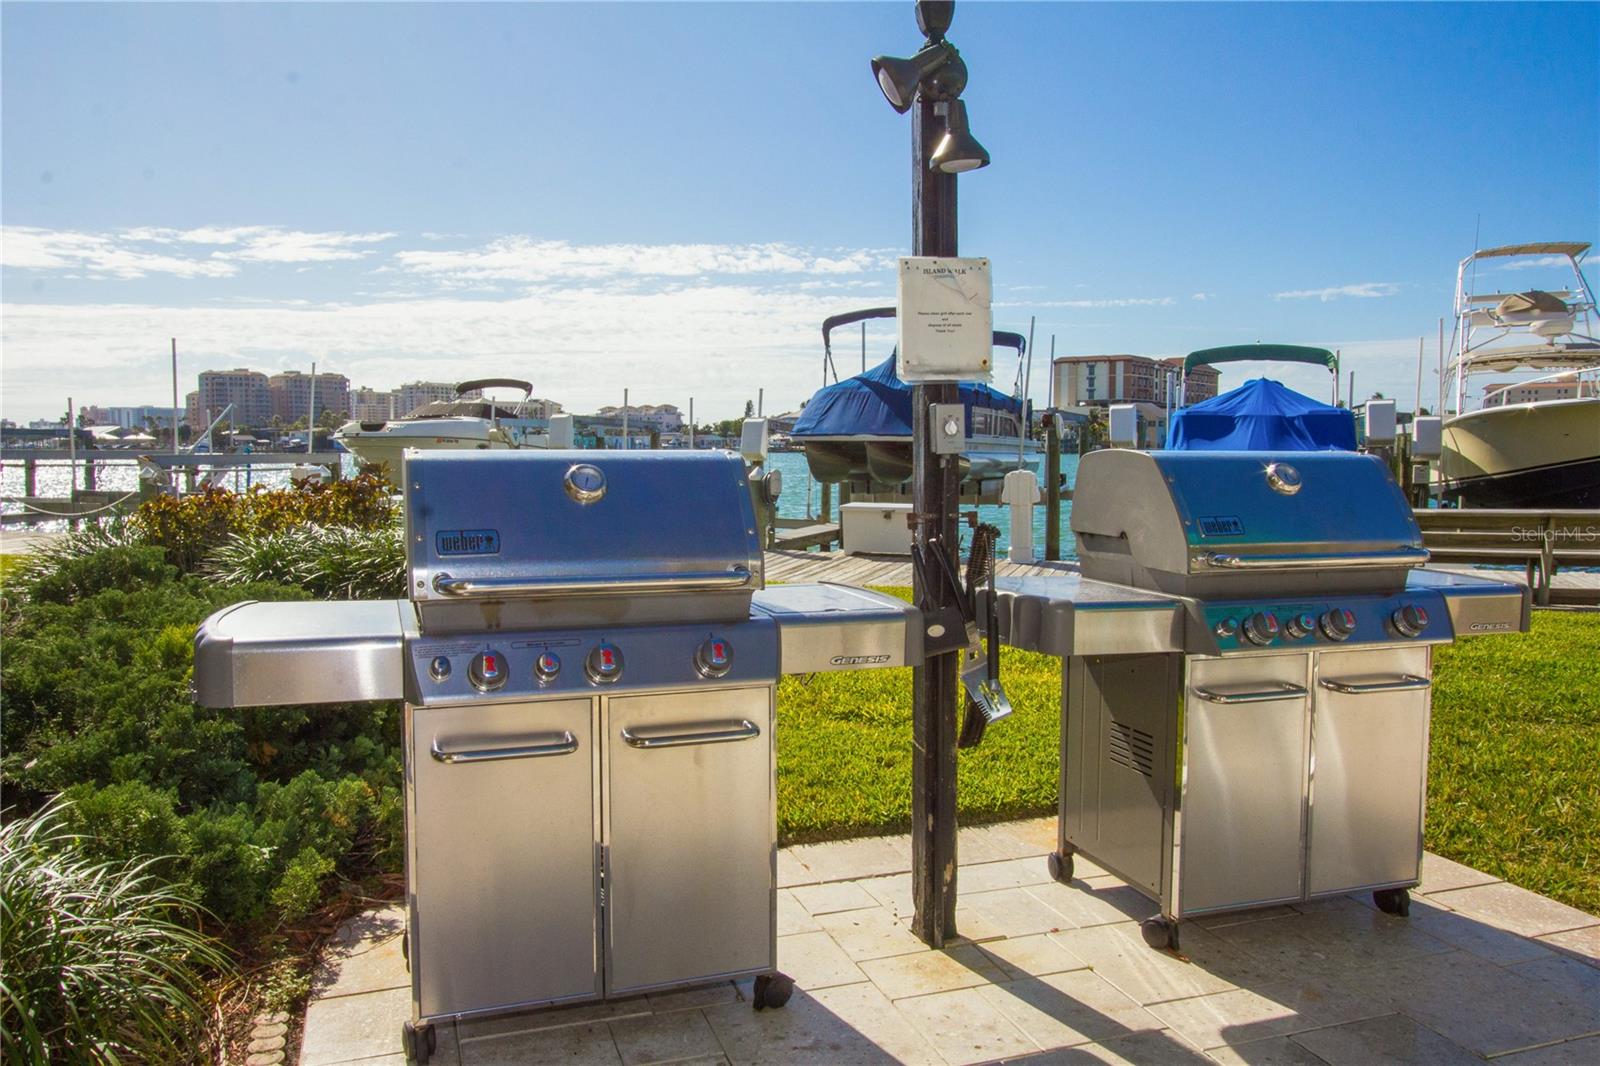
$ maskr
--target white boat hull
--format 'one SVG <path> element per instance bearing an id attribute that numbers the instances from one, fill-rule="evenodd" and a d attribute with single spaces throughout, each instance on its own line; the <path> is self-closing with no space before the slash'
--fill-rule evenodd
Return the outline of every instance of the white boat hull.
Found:
<path id="1" fill-rule="evenodd" d="M 1468 506 L 1552 509 L 1600 507 L 1600 396 L 1488 407 L 1452 418 L 1442 426 L 1443 448 L 1440 464 L 1447 495 L 1459 495 Z"/>
<path id="2" fill-rule="evenodd" d="M 335 438 L 363 464 L 386 467 L 392 478 L 401 470 L 402 454 L 408 448 L 426 450 L 489 450 L 508 449 L 514 446 L 503 431 L 485 420 L 465 418 L 389 422 L 376 429 L 364 429 L 357 423 L 348 423 L 335 434 Z"/>

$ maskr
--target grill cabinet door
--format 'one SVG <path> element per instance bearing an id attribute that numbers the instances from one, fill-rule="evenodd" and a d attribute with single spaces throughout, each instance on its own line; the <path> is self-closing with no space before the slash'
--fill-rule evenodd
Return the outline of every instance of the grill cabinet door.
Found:
<path id="1" fill-rule="evenodd" d="M 1301 898 L 1301 885 L 1309 656 L 1293 654 L 1192 661 L 1185 708 L 1185 752 L 1178 887 L 1181 914 Z"/>
<path id="2" fill-rule="evenodd" d="M 772 688 L 758 687 L 608 698 L 604 710 L 606 784 L 605 788 L 607 995 L 770 967 L 774 964 L 775 813 L 773 789 Z"/>
<path id="3" fill-rule="evenodd" d="M 1430 692 L 1424 683 L 1429 676 L 1429 649 L 1423 646 L 1319 655 L 1313 718 L 1313 752 L 1310 813 L 1309 893 L 1317 894 L 1416 882 L 1419 875 L 1423 807 L 1426 783 Z"/>
<path id="4" fill-rule="evenodd" d="M 410 764 L 413 794 L 408 813 L 414 826 L 409 886 L 413 896 L 411 965 L 415 992 L 422 1017 L 599 995 L 595 783 L 597 764 L 592 734 L 593 700 L 570 699 L 410 710 Z"/>

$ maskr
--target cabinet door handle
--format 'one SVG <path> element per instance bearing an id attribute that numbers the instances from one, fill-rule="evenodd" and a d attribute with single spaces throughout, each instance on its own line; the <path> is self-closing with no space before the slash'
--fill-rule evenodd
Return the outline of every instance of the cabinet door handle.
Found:
<path id="1" fill-rule="evenodd" d="M 1220 704 L 1236 704 L 1278 701 L 1304 696 L 1308 693 L 1304 687 L 1284 682 L 1275 682 L 1276 687 L 1256 690 L 1225 693 L 1198 687 L 1193 690 L 1196 696 L 1203 700 Z"/>
<path id="2" fill-rule="evenodd" d="M 620 734 L 625 743 L 634 748 L 647 749 L 740 741 L 760 737 L 760 728 L 750 720 L 740 720 L 729 728 L 667 734 L 637 734 L 624 727 Z"/>
<path id="3" fill-rule="evenodd" d="M 1368 681 L 1343 681 L 1321 677 L 1317 683 L 1323 688 L 1345 694 L 1366 694 L 1431 688 L 1431 682 L 1428 678 L 1411 675 L 1399 675 L 1398 677 Z"/>
<path id="4" fill-rule="evenodd" d="M 577 751 L 578 743 L 572 732 L 565 731 L 558 734 L 545 734 L 554 739 L 527 738 L 527 742 L 495 748 L 475 749 L 446 749 L 441 746 L 438 736 L 431 741 L 431 756 L 437 761 L 448 764 L 568 755 Z"/>

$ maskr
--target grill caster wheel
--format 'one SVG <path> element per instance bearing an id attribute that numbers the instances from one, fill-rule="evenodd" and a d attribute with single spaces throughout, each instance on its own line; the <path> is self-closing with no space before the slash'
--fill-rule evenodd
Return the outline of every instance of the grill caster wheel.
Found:
<path id="1" fill-rule="evenodd" d="M 1373 900 L 1376 908 L 1385 913 L 1401 917 L 1408 917 L 1410 909 L 1410 898 L 1408 890 L 1402 888 L 1380 890 L 1373 892 Z"/>
<path id="2" fill-rule="evenodd" d="M 1053 852 L 1047 856 L 1047 867 L 1052 879 L 1061 884 L 1069 884 L 1074 877 L 1074 858 L 1071 852 Z"/>
<path id="3" fill-rule="evenodd" d="M 406 1062 L 420 1066 L 426 1066 L 437 1047 L 437 1033 L 431 1024 L 415 1024 L 407 1022 L 403 1024 L 402 1039 Z"/>
<path id="4" fill-rule="evenodd" d="M 1179 947 L 1179 934 L 1177 921 L 1160 916 L 1145 919 L 1140 925 L 1140 931 L 1147 945 L 1155 949 L 1169 949 L 1176 951 Z"/>
<path id="5" fill-rule="evenodd" d="M 755 978 L 753 989 L 753 1007 L 757 1012 L 767 1008 L 779 1009 L 788 1002 L 794 988 L 793 978 L 781 973 L 761 974 Z"/>

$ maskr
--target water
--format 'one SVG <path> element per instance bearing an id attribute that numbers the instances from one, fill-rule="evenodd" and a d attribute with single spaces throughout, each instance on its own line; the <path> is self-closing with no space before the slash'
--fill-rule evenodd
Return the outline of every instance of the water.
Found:
<path id="1" fill-rule="evenodd" d="M 770 466 L 782 472 L 783 487 L 778 506 L 779 515 L 786 518 L 807 518 L 807 483 L 811 485 L 811 517 L 820 509 L 821 485 L 811 481 L 804 455 L 801 451 L 770 454 L 768 461 Z M 1001 530 L 996 549 L 1002 554 L 1010 548 L 1010 507 L 1002 505 L 983 505 L 977 507 L 981 520 L 995 525 Z M 1063 558 L 1074 558 L 1074 542 L 1069 526 L 1071 500 L 1063 500 L 1061 504 L 1061 544 Z M 1046 510 L 1042 503 L 1033 509 L 1033 537 L 1036 555 L 1042 559 L 1045 540 Z M 1079 456 L 1064 454 L 1061 460 L 1067 486 L 1074 484 Z M 969 542 L 969 531 L 963 521 L 960 525 L 963 552 Z M 838 486 L 834 486 L 835 521 L 837 520 Z M 972 510 L 972 505 L 962 505 L 962 512 Z"/>

